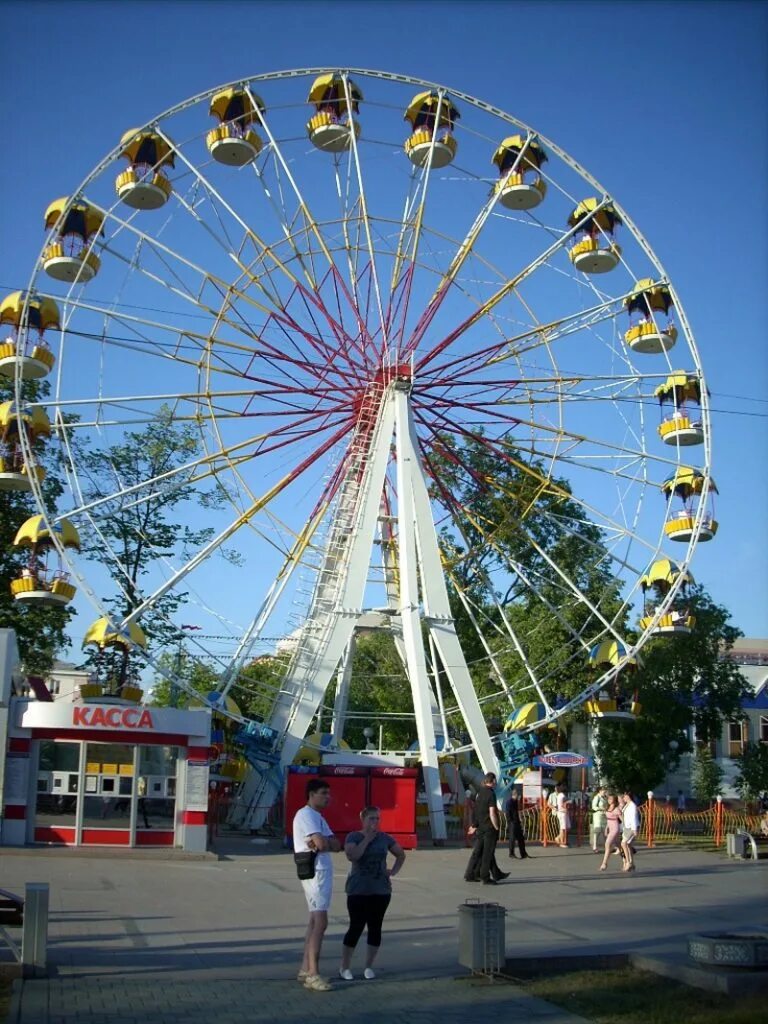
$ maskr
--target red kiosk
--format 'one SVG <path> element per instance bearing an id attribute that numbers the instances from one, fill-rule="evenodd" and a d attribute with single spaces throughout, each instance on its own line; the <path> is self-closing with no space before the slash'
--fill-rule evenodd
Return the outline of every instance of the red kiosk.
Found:
<path id="1" fill-rule="evenodd" d="M 347 834 L 360 828 L 360 812 L 367 804 L 381 808 L 381 830 L 392 835 L 404 849 L 413 849 L 417 846 L 416 831 L 416 800 L 419 769 L 394 766 L 322 765 L 318 766 L 292 766 L 288 768 L 285 791 L 285 832 L 288 842 L 292 840 L 292 823 L 294 815 L 306 802 L 306 783 L 313 778 L 324 778 L 331 788 L 332 800 L 323 814 L 329 825 L 342 842 Z"/>

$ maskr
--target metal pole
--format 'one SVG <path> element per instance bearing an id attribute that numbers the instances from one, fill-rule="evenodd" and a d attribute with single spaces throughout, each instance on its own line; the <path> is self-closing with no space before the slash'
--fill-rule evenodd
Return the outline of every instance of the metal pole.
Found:
<path id="1" fill-rule="evenodd" d="M 27 883 L 25 887 L 25 899 L 22 941 L 22 970 L 25 977 L 45 974 L 47 966 L 47 946 L 49 895 L 49 883 Z"/>

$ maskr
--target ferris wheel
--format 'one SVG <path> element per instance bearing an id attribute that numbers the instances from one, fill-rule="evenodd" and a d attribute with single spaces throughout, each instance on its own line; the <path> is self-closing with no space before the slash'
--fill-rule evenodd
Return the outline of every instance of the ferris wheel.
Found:
<path id="1" fill-rule="evenodd" d="M 218 668 L 211 704 L 241 723 L 253 770 L 246 781 L 243 820 L 258 826 L 307 733 L 329 723 L 331 746 L 342 744 L 349 716 L 365 719 L 366 708 L 349 706 L 352 655 L 360 626 L 391 633 L 407 677 L 434 835 L 442 834 L 439 753 L 471 746 L 485 770 L 498 770 L 500 751 L 489 732 L 485 707 L 502 702 L 508 713 L 503 760 L 528 749 L 536 732 L 580 705 L 595 717 L 633 717 L 639 707 L 625 686 L 649 636 L 687 632 L 695 625 L 684 600 L 694 545 L 715 536 L 707 391 L 693 337 L 672 282 L 623 207 L 562 149 L 512 116 L 457 90 L 382 71 L 315 69 L 257 75 L 195 96 L 142 127 L 116 130 L 120 141 L 71 196 L 53 200 L 42 218 L 48 234 L 28 287 L 0 303 L 0 320 L 12 333 L 0 346 L 0 372 L 16 380 L 16 401 L 0 409 L 3 449 L 0 486 L 31 491 L 30 521 L 18 526 L 31 566 L 14 585 L 18 600 L 56 604 L 85 592 L 104 619 L 95 635 L 120 649 L 124 674 L 129 648 L 183 688 L 188 683 L 132 637 L 167 595 L 183 593 L 199 632 L 187 634 L 185 651 Z M 191 543 L 155 544 L 152 565 L 132 579 L 114 521 L 172 491 L 183 491 L 186 516 L 209 531 Z M 170 436 L 182 430 L 187 455 L 136 480 L 115 464 L 114 451 L 153 424 Z M 44 503 L 39 449 L 56 445 L 67 486 L 54 518 Z M 284 637 L 281 676 L 256 683 L 245 670 L 274 647 Z M 558 686 L 565 666 L 583 667 L 583 688 L 564 697 Z M 104 563 L 130 611 L 120 617 L 109 611 Z M 258 689 L 265 713 L 251 722 L 237 709 Z M 25 381 L 48 378 L 46 399 L 29 401 Z M 94 492 L 92 471 L 100 456 L 112 483 Z M 101 568 L 86 558 L 85 543 L 102 547 Z M 458 636 L 457 616 L 472 634 L 471 654 Z M 541 639 L 549 623 L 557 626 L 554 650 Z M 218 557 L 229 546 L 239 551 L 239 566 Z"/>

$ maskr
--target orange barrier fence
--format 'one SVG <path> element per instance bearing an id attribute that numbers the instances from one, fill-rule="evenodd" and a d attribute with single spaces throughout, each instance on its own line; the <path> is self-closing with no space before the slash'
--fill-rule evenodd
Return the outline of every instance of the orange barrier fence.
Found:
<path id="1" fill-rule="evenodd" d="M 730 809 L 717 802 L 706 810 L 678 812 L 673 805 L 651 800 L 639 806 L 640 820 L 640 841 L 651 847 L 659 845 L 700 843 L 704 845 L 723 846 L 726 835 L 740 829 L 754 833 L 759 832 L 760 816 Z M 526 806 L 521 815 L 524 832 L 528 842 L 538 842 L 545 846 L 555 844 L 559 830 L 557 815 L 545 804 Z M 590 810 L 577 804 L 570 811 L 571 827 L 566 835 L 571 846 L 580 846 L 590 843 Z M 506 822 L 503 815 L 500 842 L 508 840 Z"/>

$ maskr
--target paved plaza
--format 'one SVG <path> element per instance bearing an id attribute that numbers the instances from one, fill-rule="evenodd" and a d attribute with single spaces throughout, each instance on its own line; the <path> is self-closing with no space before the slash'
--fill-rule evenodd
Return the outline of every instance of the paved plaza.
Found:
<path id="1" fill-rule="evenodd" d="M 506 984 L 472 980 L 458 963 L 458 906 L 467 899 L 493 900 L 505 906 L 507 957 L 537 957 L 599 953 L 644 953 L 675 958 L 685 949 L 685 937 L 694 931 L 731 928 L 766 929 L 767 863 L 730 862 L 720 855 L 677 849 L 639 850 L 637 874 L 598 872 L 599 858 L 586 849 L 531 848 L 531 860 L 509 860 L 502 848 L 499 860 L 511 879 L 494 888 L 462 882 L 467 849 L 424 847 L 410 854 L 395 884 L 375 981 L 336 982 L 332 993 L 307 993 L 295 980 L 307 918 L 291 857 L 275 841 L 266 845 L 243 839 L 221 843 L 219 859 L 162 858 L 156 854 L 110 855 L 71 850 L 0 850 L 0 887 L 22 892 L 25 880 L 51 883 L 50 977 L 17 984 L 10 1019 L 14 1024 L 120 1024 L 149 1021 L 153 1024 L 235 1024 L 278 1020 L 287 1024 L 361 1019 L 414 1024 L 499 1021 L 504 1014 L 558 1024 L 580 1019 Z M 345 861 L 337 855 L 335 893 L 321 967 L 333 978 L 346 922 L 343 888 Z M 360 974 L 361 949 L 353 968 Z"/>

